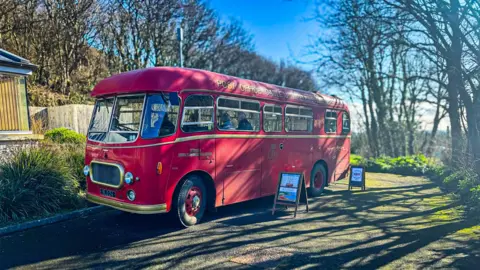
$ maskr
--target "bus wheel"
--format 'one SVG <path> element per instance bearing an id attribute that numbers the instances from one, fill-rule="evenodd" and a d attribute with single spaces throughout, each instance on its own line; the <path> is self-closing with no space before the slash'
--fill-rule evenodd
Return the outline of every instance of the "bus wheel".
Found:
<path id="1" fill-rule="evenodd" d="M 183 183 L 178 195 L 176 202 L 177 202 L 176 213 L 177 217 L 180 222 L 184 227 L 188 227 L 199 223 L 205 211 L 207 199 L 207 192 L 202 180 L 199 176 L 192 175 L 187 178 Z"/>
<path id="2" fill-rule="evenodd" d="M 325 168 L 324 165 L 320 164 L 316 164 L 312 170 L 310 187 L 309 188 L 309 195 L 313 197 L 320 196 L 323 192 L 327 182 L 327 173 Z"/>

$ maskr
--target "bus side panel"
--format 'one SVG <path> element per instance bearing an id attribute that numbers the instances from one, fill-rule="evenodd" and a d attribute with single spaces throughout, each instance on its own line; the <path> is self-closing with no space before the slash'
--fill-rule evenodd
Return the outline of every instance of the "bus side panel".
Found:
<path id="1" fill-rule="evenodd" d="M 137 150 L 140 154 L 138 158 L 130 157 L 130 159 L 136 159 L 138 163 L 138 168 L 142 170 L 142 176 L 140 176 L 140 180 L 132 186 L 139 186 L 147 193 L 154 198 L 156 203 L 151 203 L 154 204 L 166 203 L 166 197 L 164 191 L 166 187 L 168 179 L 168 170 L 164 169 L 170 167 L 173 155 L 173 143 L 168 145 L 140 148 Z M 159 175 L 157 171 L 157 166 L 161 162 L 164 171 Z"/>
<path id="2" fill-rule="evenodd" d="M 350 162 L 349 163 L 350 157 L 350 139 L 347 135 L 342 132 L 343 126 L 342 122 L 344 111 L 339 114 L 337 125 L 337 130 L 338 130 L 337 134 L 341 134 L 341 136 L 336 139 L 337 143 L 337 156 L 336 165 L 337 169 L 336 170 L 335 181 L 344 178 L 348 169 Z"/>
<path id="3" fill-rule="evenodd" d="M 284 142 L 284 148 L 280 153 L 285 157 L 284 162 L 284 166 L 287 171 L 298 172 L 304 173 L 307 186 L 310 181 L 310 173 L 312 168 L 313 148 L 313 139 L 309 138 L 308 139 L 302 138 L 289 138 L 287 137 Z"/>
<path id="4" fill-rule="evenodd" d="M 244 201 L 260 197 L 261 181 L 261 166 L 263 159 L 262 151 L 261 147 L 263 139 L 255 138 L 216 138 L 216 180 L 223 183 L 224 190 L 225 205 Z"/>
<path id="5" fill-rule="evenodd" d="M 336 180 L 343 179 L 346 175 L 350 162 L 350 140 L 351 139 L 346 136 L 341 138 L 337 139 L 337 147 L 339 150 L 337 161 Z"/>
<path id="6" fill-rule="evenodd" d="M 324 147 L 322 151 L 326 154 L 324 156 L 324 160 L 327 164 L 328 168 L 328 182 L 330 183 L 335 181 L 336 172 L 337 168 L 337 158 L 338 154 L 337 147 L 337 138 L 333 137 L 328 137 L 324 139 L 323 147 Z"/>
<path id="7" fill-rule="evenodd" d="M 280 149 L 280 144 L 284 143 L 284 138 L 267 138 L 263 140 L 262 147 L 263 160 L 262 167 L 262 173 L 261 196 L 266 196 L 275 194 L 279 178 L 280 173 L 285 170 L 282 154 L 285 155 L 282 149 Z"/>
<path id="8" fill-rule="evenodd" d="M 167 205 L 167 209 L 170 210 L 175 189 L 184 176 L 193 171 L 202 171 L 213 177 L 215 172 L 215 166 L 214 157 L 210 155 L 207 159 L 207 154 L 201 155 L 201 140 L 193 140 L 174 144 L 174 151 L 172 155 L 172 160 L 171 166 L 168 170 L 170 173 L 167 186 L 165 190 L 165 194 Z M 214 149 L 203 149 L 205 153 L 214 153 Z M 212 144 L 208 144 L 214 147 L 214 143 Z"/>

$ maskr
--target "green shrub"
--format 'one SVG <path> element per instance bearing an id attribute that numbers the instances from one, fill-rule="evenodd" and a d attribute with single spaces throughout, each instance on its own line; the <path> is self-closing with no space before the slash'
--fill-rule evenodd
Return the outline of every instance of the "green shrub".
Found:
<path id="1" fill-rule="evenodd" d="M 460 178 L 458 182 L 458 188 L 457 192 L 460 196 L 462 198 L 466 200 L 464 201 L 469 201 L 470 196 L 472 195 L 471 193 L 479 184 L 480 186 L 480 182 L 477 175 L 473 172 L 469 170 L 464 170 L 462 174 L 463 177 Z"/>
<path id="2" fill-rule="evenodd" d="M 470 210 L 478 213 L 479 211 L 480 213 L 480 185 L 478 185 L 470 189 L 470 194 L 468 202 L 468 205 Z"/>
<path id="3" fill-rule="evenodd" d="M 454 172 L 444 178 L 443 183 L 448 190 L 452 192 L 456 192 L 458 189 L 459 181 L 465 178 L 465 171 L 457 171 L 455 172 Z"/>
<path id="4" fill-rule="evenodd" d="M 52 142 L 59 143 L 82 144 L 86 142 L 86 136 L 82 134 L 80 134 L 74 131 L 67 128 L 58 128 L 52 129 L 48 131 L 44 134 L 44 137 L 48 140 Z"/>
<path id="5" fill-rule="evenodd" d="M 428 172 L 433 170 L 430 168 L 437 166 L 434 164 L 430 164 L 428 159 L 423 155 L 404 156 L 400 157 L 393 158 L 384 156 L 378 158 L 374 158 L 366 159 L 362 157 L 355 155 L 351 155 L 350 162 L 351 160 L 351 165 L 360 165 L 365 167 L 367 171 L 371 172 L 392 173 L 412 176 L 419 175 L 423 175 Z"/>
<path id="6" fill-rule="evenodd" d="M 25 150 L 20 150 L 8 161 L 0 165 L 0 222 L 5 222 L 34 217 L 55 213 L 63 210 L 72 209 L 82 206 L 84 202 L 78 194 L 79 185 L 67 163 L 57 151 L 45 148 L 32 148 Z"/>
<path id="7" fill-rule="evenodd" d="M 364 166 L 366 161 L 365 158 L 362 157 L 358 155 L 352 154 L 350 156 L 350 164 L 353 166 Z"/>

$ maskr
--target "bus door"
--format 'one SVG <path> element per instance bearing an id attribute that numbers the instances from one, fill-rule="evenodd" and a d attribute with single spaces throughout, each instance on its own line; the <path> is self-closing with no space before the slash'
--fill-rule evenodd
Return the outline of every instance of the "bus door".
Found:
<path id="1" fill-rule="evenodd" d="M 327 162 L 329 169 L 329 173 L 330 177 L 327 181 L 335 181 L 337 174 L 337 168 L 339 161 L 339 144 L 342 140 L 336 135 L 339 134 L 339 128 L 341 128 L 341 124 L 338 123 L 338 116 L 339 112 L 337 110 L 327 109 L 325 112 L 325 126 L 324 124 L 326 136 L 325 143 L 325 154 Z"/>
<path id="2" fill-rule="evenodd" d="M 192 138 L 185 137 L 185 149 L 180 153 L 188 157 L 195 157 L 196 161 L 184 159 L 186 160 L 182 167 L 190 167 L 190 170 L 201 170 L 214 177 L 215 173 L 215 145 L 214 122 L 214 98 L 210 95 L 192 93 L 187 96 L 185 100 L 183 111 L 181 128 L 183 133 Z M 216 190 L 221 191 L 222 187 L 220 186 L 216 186 Z"/>
<path id="3" fill-rule="evenodd" d="M 224 204 L 229 204 L 248 200 L 256 198 L 260 196 L 261 179 L 262 149 L 262 138 L 258 138 L 258 134 L 260 121 L 260 102 L 228 97 L 220 97 L 217 102 L 217 120 L 218 130 L 216 140 L 216 171 L 217 181 L 223 183 L 223 188 Z"/>
<path id="4" fill-rule="evenodd" d="M 312 133 L 313 129 L 313 112 L 311 108 L 300 106 L 286 105 L 285 124 L 285 129 L 287 132 L 287 138 L 285 139 L 283 151 L 287 157 L 286 163 L 289 170 L 297 172 L 303 172 L 305 175 L 306 183 L 309 183 L 310 173 L 313 163 L 313 155 L 315 147 L 315 140 Z"/>
<path id="5" fill-rule="evenodd" d="M 347 137 L 350 132 L 350 119 L 349 114 L 345 111 L 340 112 L 340 117 L 337 128 L 340 131 L 336 133 L 342 135 L 337 138 L 337 147 L 338 155 L 336 167 L 336 180 L 341 179 L 345 177 L 350 163 L 350 138 Z"/>
<path id="6" fill-rule="evenodd" d="M 262 164 L 262 173 L 261 196 L 266 196 L 275 194 L 280 172 L 284 171 L 284 165 L 283 156 L 285 155 L 284 148 L 285 139 L 282 134 L 282 106 L 271 104 L 265 104 L 263 107 L 263 130 L 267 135 L 262 144 L 263 163 Z"/>

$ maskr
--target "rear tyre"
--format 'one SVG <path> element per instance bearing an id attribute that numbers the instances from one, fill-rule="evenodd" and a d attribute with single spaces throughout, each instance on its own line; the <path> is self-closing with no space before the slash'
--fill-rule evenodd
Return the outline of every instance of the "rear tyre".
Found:
<path id="1" fill-rule="evenodd" d="M 320 196 L 323 192 L 327 182 L 327 171 L 324 165 L 322 164 L 316 164 L 313 169 L 311 175 L 311 181 L 310 186 L 308 190 L 309 194 L 311 197 L 315 197 Z"/>
<path id="2" fill-rule="evenodd" d="M 193 175 L 187 178 L 183 183 L 179 191 L 177 196 L 174 201 L 174 213 L 181 226 L 186 227 L 192 226 L 199 223 L 204 214 L 206 208 L 207 196 L 206 188 L 203 183 L 202 179 L 199 176 Z"/>

